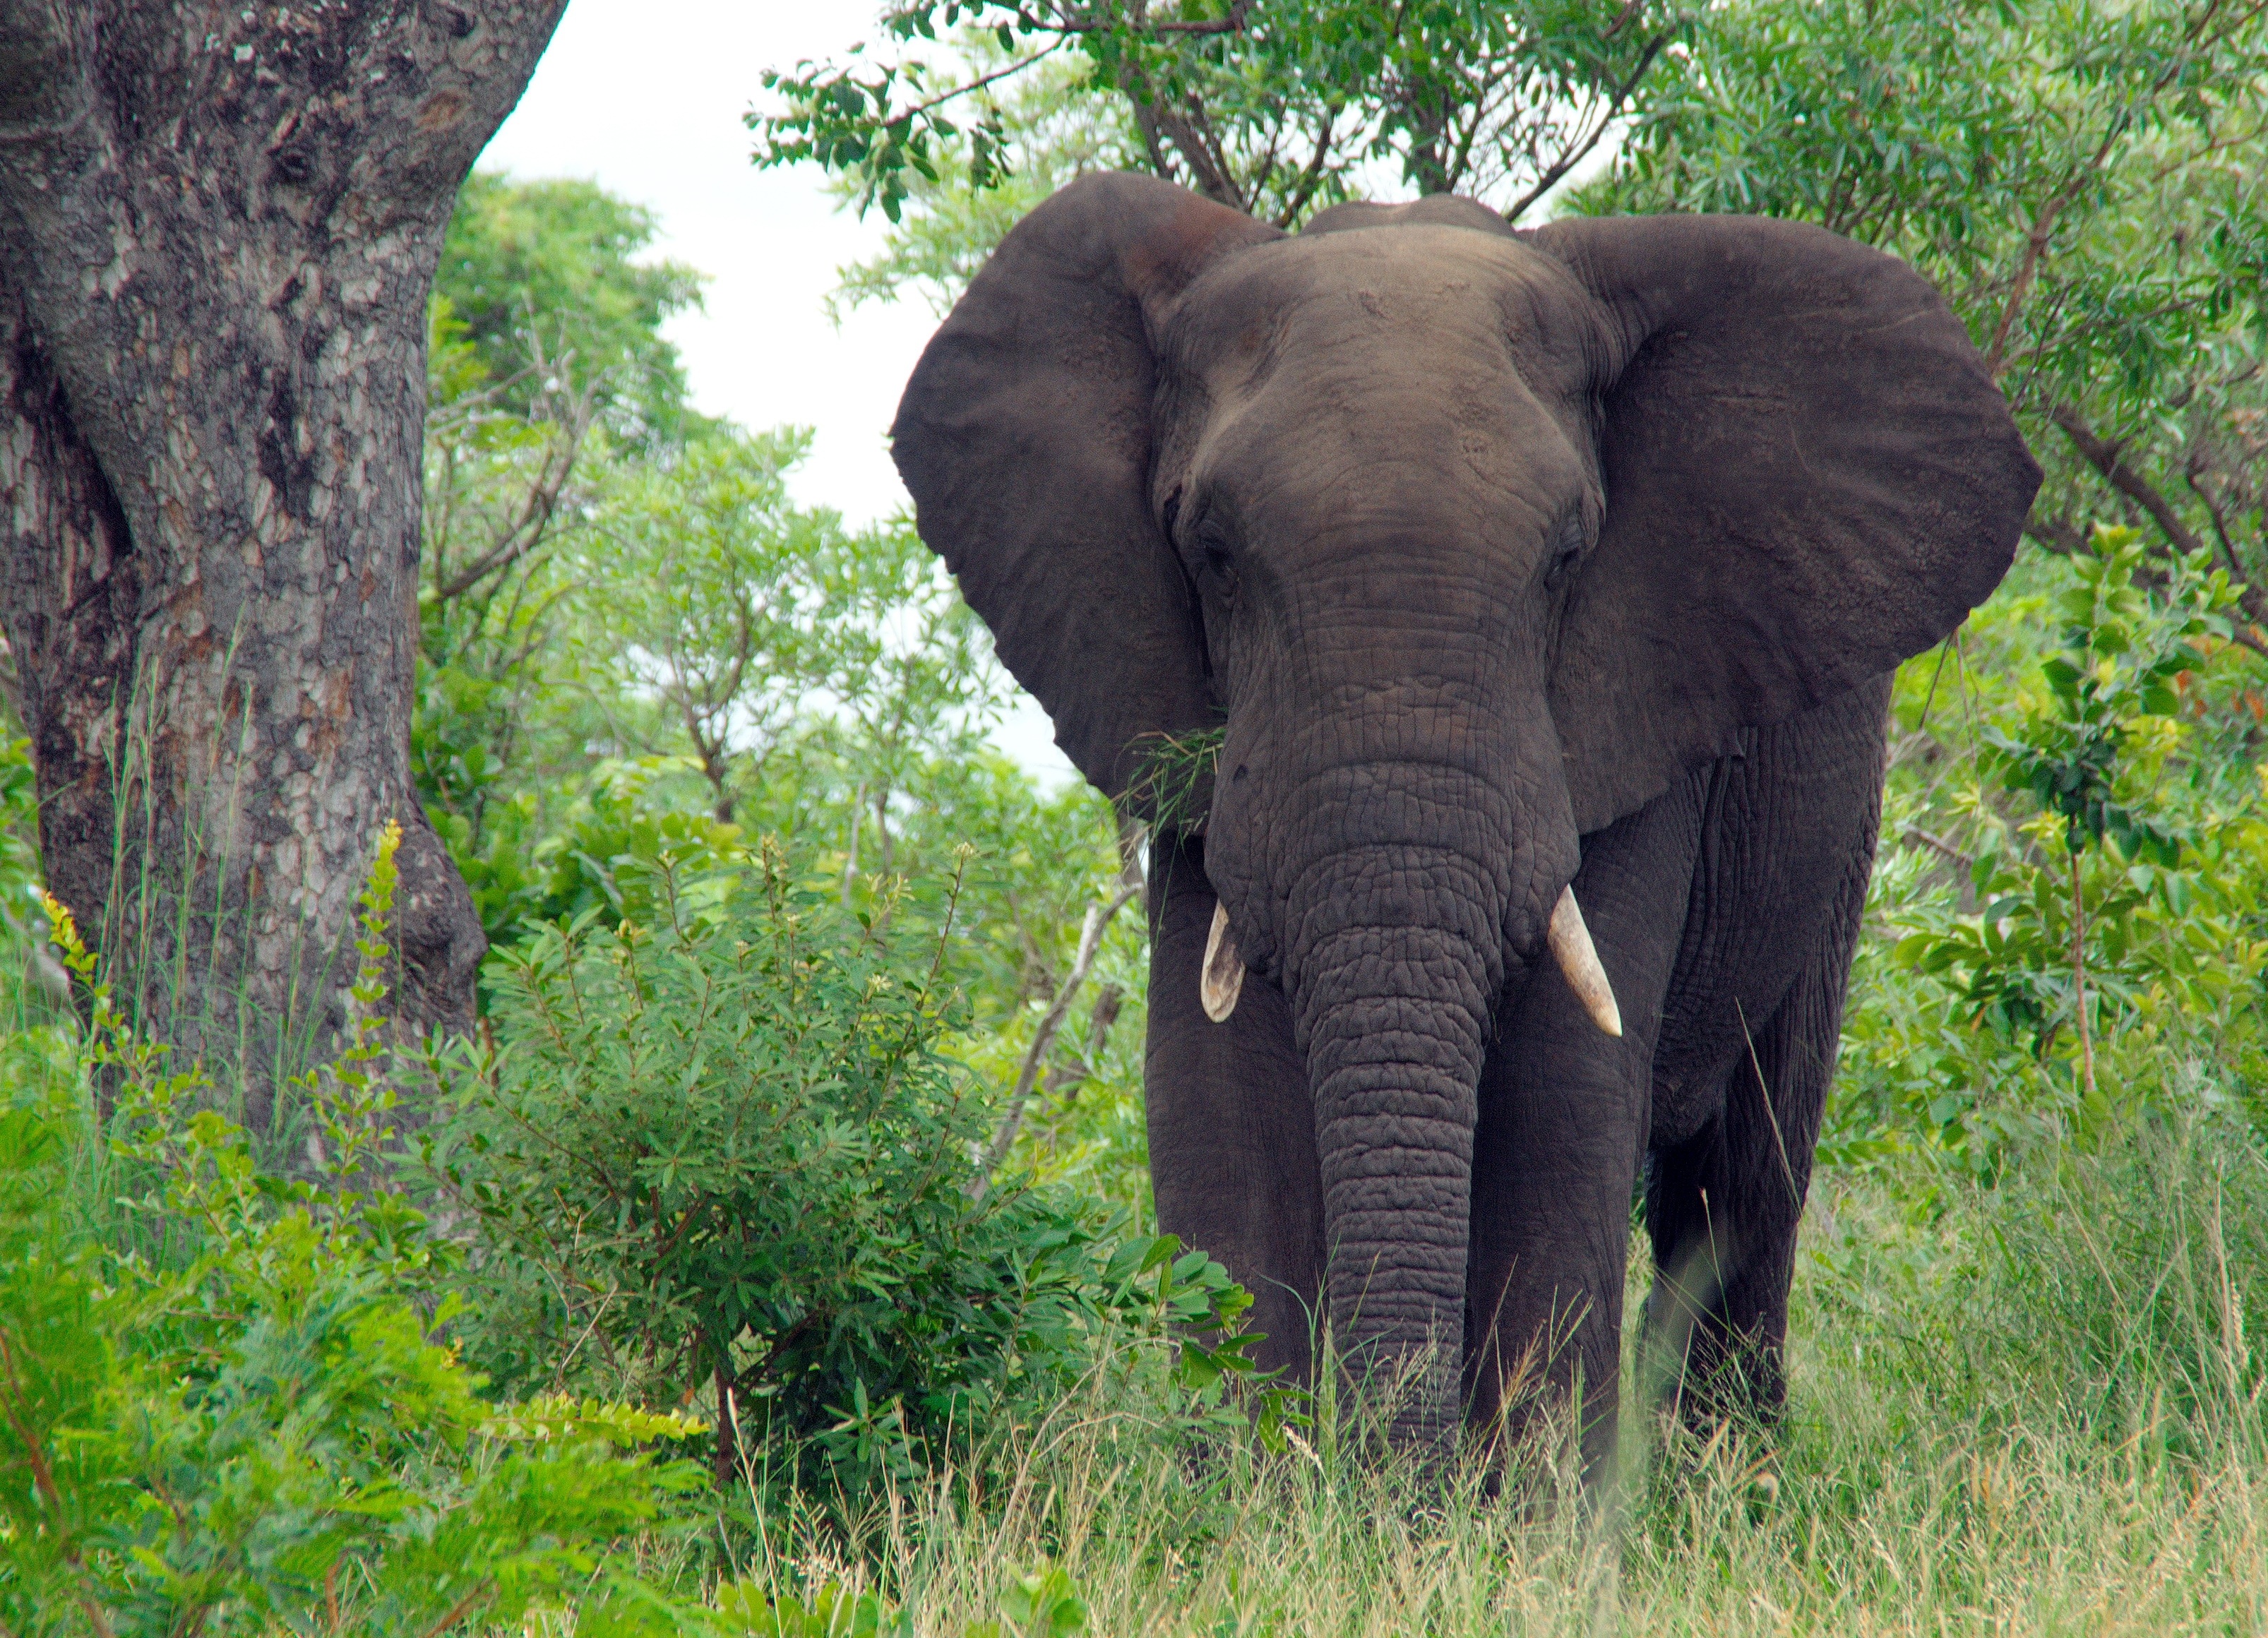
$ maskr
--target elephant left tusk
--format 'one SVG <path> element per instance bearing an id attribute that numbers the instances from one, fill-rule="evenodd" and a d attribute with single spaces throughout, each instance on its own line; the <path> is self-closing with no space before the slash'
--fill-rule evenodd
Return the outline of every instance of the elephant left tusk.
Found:
<path id="1" fill-rule="evenodd" d="M 1200 999 L 1206 1016 L 1216 1024 L 1226 1022 L 1235 1010 L 1246 971 L 1231 937 L 1226 908 L 1217 901 L 1201 972 Z"/>
<path id="2" fill-rule="evenodd" d="M 1609 1037 L 1619 1038 L 1623 1032 L 1618 1006 L 1570 885 L 1563 891 L 1551 915 L 1548 934 L 1549 947 L 1569 986 L 1595 1025 Z"/>

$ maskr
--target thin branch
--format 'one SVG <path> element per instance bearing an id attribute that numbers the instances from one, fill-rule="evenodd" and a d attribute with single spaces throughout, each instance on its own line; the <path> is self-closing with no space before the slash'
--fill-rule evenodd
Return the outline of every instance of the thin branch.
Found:
<path id="1" fill-rule="evenodd" d="M 1321 180 L 1326 161 L 1330 152 L 1334 128 L 1340 110 L 1329 107 L 1316 134 L 1314 150 L 1309 163 L 1301 173 L 1299 182 L 1275 218 L 1275 225 L 1288 230 L 1313 195 Z"/>
<path id="2" fill-rule="evenodd" d="M 423 1633 L 423 1638 L 436 1638 L 465 1618 L 477 1601 L 488 1596 L 491 1589 L 490 1577 L 483 1577 Z"/>
<path id="3" fill-rule="evenodd" d="M 1612 40 L 1644 11 L 1646 0 L 1625 0 L 1625 4 L 1604 32 L 1602 38 Z"/>
<path id="4" fill-rule="evenodd" d="M 2080 168 L 2064 188 L 2043 203 L 2028 233 L 2025 250 L 1998 320 L 1986 355 L 1987 372 L 1997 379 L 2002 371 L 2008 337 L 2033 285 L 2058 218 L 2080 191 L 2095 165 Z M 2097 164 L 2110 141 L 2108 137 L 2096 157 Z"/>
<path id="5" fill-rule="evenodd" d="M 1947 860 L 1966 870 L 1974 867 L 1974 858 L 1941 837 L 1914 826 L 1903 833 L 1903 840 L 1911 846 L 1918 846 L 1936 853 Z"/>
<path id="6" fill-rule="evenodd" d="M 2059 555 L 2076 556 L 2090 555 L 2090 547 L 2086 536 L 2076 525 L 2066 519 L 2035 518 L 2027 520 L 2023 527 L 2024 534 L 2046 549 Z"/>
<path id="7" fill-rule="evenodd" d="M 1248 209 L 1246 199 L 1224 162 L 1195 120 L 1157 101 L 1151 110 L 1160 130 L 1181 154 L 1204 192 L 1215 202 L 1242 212 Z"/>
<path id="8" fill-rule="evenodd" d="M 2096 435 L 2073 405 L 2059 404 L 2051 408 L 2049 419 L 2064 432 L 2074 448 L 2120 495 L 2151 518 L 2176 551 L 2188 555 L 2204 548 L 2204 541 L 2183 522 L 2166 496 L 2124 459 L 2124 444 Z M 2068 524 L 2037 518 L 2027 521 L 2025 534 L 2062 555 L 2091 554 L 2092 547 L 2076 538 L 2078 532 Z M 2254 627 L 2268 627 L 2268 594 L 2238 569 L 2232 568 L 2232 580 L 2238 589 L 2240 606 Z M 2236 644 L 2268 658 L 2268 643 L 2239 627 L 2230 634 Z M 2164 584 L 2163 576 L 2149 576 L 2155 584 Z"/>
<path id="9" fill-rule="evenodd" d="M 460 597 L 527 555 L 547 539 L 592 422 L 592 402 L 587 391 L 571 415 L 558 422 L 563 433 L 556 446 L 546 452 L 545 465 L 531 486 L 519 518 L 490 548 L 434 588 L 437 600 L 446 602 Z"/>
<path id="10" fill-rule="evenodd" d="M 1988 372 L 1997 379 L 2002 371 L 2008 336 L 2035 281 L 2058 218 L 2091 179 L 2098 174 L 2113 148 L 2134 124 L 2132 102 L 2114 112 L 2101 142 L 2088 160 L 2075 168 L 2065 187 L 2044 202 L 2028 235 L 2025 253 L 1996 326 L 1986 356 Z M 2150 83 L 2146 96 L 2154 97 L 2175 79 L 2187 63 L 2179 62 L 2163 70 Z M 2194 45 L 2220 6 L 2217 0 L 2204 9 L 2187 32 L 2188 43 Z"/>
<path id="11" fill-rule="evenodd" d="M 2244 574 L 2229 532 L 2223 506 L 2200 480 L 2205 476 L 2200 456 L 2186 465 L 2183 475 L 2192 491 L 2205 508 L 2224 556 L 2232 576 L 2243 579 Z"/>
<path id="12" fill-rule="evenodd" d="M 1567 151 L 1503 213 L 1507 223 L 1516 221 L 1521 213 L 1561 180 L 1593 151 L 1671 36 L 1664 32 L 1649 40 L 1635 70 L 1614 93 L 1606 113 L 1587 139 L 1577 148 Z"/>
<path id="13" fill-rule="evenodd" d="M 2123 459 L 2124 442 L 2102 439 L 2088 425 L 2073 405 L 2059 404 L 2051 407 L 2048 418 L 2064 432 L 2075 449 L 2109 482 L 2147 513 L 2177 550 L 2187 555 L 2202 549 L 2204 543 L 2180 518 L 2164 496 Z"/>
<path id="14" fill-rule="evenodd" d="M 1085 917 L 1074 963 L 1042 1019 L 1024 1057 L 1006 1108 L 967 1192 L 973 1201 L 983 1199 L 993 1172 L 1005 1157 L 1017 1135 L 1041 1065 L 1067 1016 L 1071 1003 L 1095 961 L 1103 934 L 1120 910 L 1141 891 L 1140 880 L 1127 882 L 1123 875 L 1116 893 L 1107 903 L 1090 907 Z"/>
<path id="15" fill-rule="evenodd" d="M 1248 0 L 1240 0 L 1222 19 L 1157 22 L 1146 25 L 1152 33 L 1167 35 L 1182 34 L 1195 36 L 1218 35 L 1242 32 L 1245 28 L 1249 8 Z"/>
<path id="16" fill-rule="evenodd" d="M 899 111 L 887 123 L 893 124 L 919 117 L 973 92 L 982 89 L 1025 71 L 1063 48 L 1069 37 L 1069 32 L 1061 32 L 1057 40 L 1029 57 L 1017 60 L 1002 68 L 983 75 Z"/>
<path id="17" fill-rule="evenodd" d="M 1244 32 L 1248 18 L 1249 0 L 1237 0 L 1223 18 L 1213 19 L 1151 21 L 1146 18 L 1146 6 L 1133 8 L 1130 19 L 1137 31 L 1156 36 L 1212 36 Z M 1061 39 L 1111 32 L 1116 22 L 1081 22 L 1061 18 L 1044 22 L 1020 10 L 1019 21 L 1031 32 L 1054 33 Z"/>
<path id="18" fill-rule="evenodd" d="M 35 1489 L 48 1508 L 58 1533 L 65 1529 L 64 1509 L 41 1443 L 27 1419 L 27 1413 L 18 1411 L 27 1401 L 4 1329 L 0 1329 L 0 1371 L 5 1374 L 7 1421 L 24 1448 Z M 79 1601 L 91 1624 L 101 1638 L 114 1638 L 112 1627 L 87 1583 L 87 1573 L 77 1547 L 67 1540 L 62 1544 L 63 1555 L 80 1578 Z"/>

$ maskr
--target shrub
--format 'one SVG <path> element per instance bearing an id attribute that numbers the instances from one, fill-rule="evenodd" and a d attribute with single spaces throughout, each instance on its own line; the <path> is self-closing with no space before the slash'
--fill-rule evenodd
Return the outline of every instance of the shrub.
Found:
<path id="1" fill-rule="evenodd" d="M 358 1182 L 387 1142 L 392 1093 L 373 1072 L 396 832 L 390 830 L 365 901 L 354 1046 L 335 1071 L 308 1084 L 324 1158 L 312 1180 L 263 1175 L 244 1130 L 201 1104 L 211 1088 L 199 1068 L 174 1070 L 120 1018 L 65 909 L 48 901 L 56 946 L 87 995 L 83 1066 L 116 1086 L 110 1157 L 132 1213 L 161 1220 L 176 1257 L 161 1260 L 99 1243 L 65 1209 L 71 1138 L 86 1105 L 18 1105 L 0 1116 L 0 1625 L 18 1634 L 90 1627 L 101 1634 L 443 1629 L 466 1619 L 516 1624 L 526 1611 L 576 1601 L 579 1632 L 670 1630 L 667 1598 L 639 1580 L 614 1547 L 664 1523 L 677 1495 L 702 1483 L 698 1468 L 622 1451 L 705 1432 L 700 1424 L 622 1407 L 554 1399 L 501 1407 L 482 1401 L 480 1379 L 432 1336 L 454 1253 L 397 1194 Z"/>
<path id="2" fill-rule="evenodd" d="M 2202 555 L 2176 563 L 2160 586 L 2143 589 L 2144 555 L 2132 530 L 2099 529 L 2095 555 L 2033 575 L 1972 621 L 1972 642 L 2028 636 L 2035 647 L 2008 660 L 2014 684 L 1999 695 L 1956 702 L 1968 667 L 1954 650 L 1912 664 L 1900 680 L 1899 731 L 1911 749 L 1934 710 L 1937 733 L 1962 747 L 1914 790 L 1928 763 L 1894 772 L 1885 817 L 1886 846 L 1870 892 L 1869 928 L 1854 975 L 1831 1152 L 1848 1159 L 1909 1132 L 1957 1150 L 1983 1174 L 2027 1149 L 2117 1135 L 2138 1113 L 2252 1099 L 2264 1062 L 2257 1006 L 2268 948 L 2260 907 L 2268 845 L 2255 768 L 2215 741 L 2230 584 Z"/>
<path id="3" fill-rule="evenodd" d="M 426 1163 L 440 1189 L 482 1221 L 484 1323 L 469 1343 L 503 1379 L 560 1387 L 592 1374 L 659 1405 L 713 1391 L 719 1411 L 716 1473 L 729 1481 L 743 1455 L 822 1476 L 851 1496 L 991 1426 L 1012 1401 L 1068 1388 L 1112 1326 L 1153 1337 L 1193 1324 L 1218 1336 L 1179 1347 L 1163 1410 L 1201 1421 L 1241 1421 L 1219 1405 L 1219 1377 L 1248 1370 L 1253 1337 L 1234 1333 L 1248 1297 L 1216 1263 L 1167 1238 L 1121 1240 L 1125 1221 L 1032 1188 L 971 1189 L 990 1118 L 979 1086 L 940 1050 L 966 1007 L 942 979 L 960 882 L 947 885 L 941 918 L 924 927 L 902 892 L 857 914 L 793 882 L 778 844 L 766 842 L 740 892 L 662 861 L 652 885 L 659 925 L 585 916 L 541 931 L 490 966 L 497 1047 L 454 1071 L 452 1113 L 431 1133 Z M 1262 1391 L 1271 1430 L 1282 1392 Z"/>

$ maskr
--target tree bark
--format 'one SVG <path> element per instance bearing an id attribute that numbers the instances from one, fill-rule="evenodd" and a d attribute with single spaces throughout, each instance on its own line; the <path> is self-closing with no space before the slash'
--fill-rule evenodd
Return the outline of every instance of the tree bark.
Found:
<path id="1" fill-rule="evenodd" d="M 0 0 L 0 606 L 39 773 L 42 863 L 50 886 L 100 941 L 118 989 L 152 1032 L 244 1083 L 247 1117 L 263 1126 L 282 1079 L 325 1054 L 344 1017 L 355 898 L 386 820 L 402 825 L 394 1018 L 414 1032 L 468 1025 L 482 937 L 468 893 L 416 801 L 409 772 L 428 296 L 445 224 L 461 178 L 525 86 L 564 0 L 334 0 L 252 9 L 112 0 Z"/>

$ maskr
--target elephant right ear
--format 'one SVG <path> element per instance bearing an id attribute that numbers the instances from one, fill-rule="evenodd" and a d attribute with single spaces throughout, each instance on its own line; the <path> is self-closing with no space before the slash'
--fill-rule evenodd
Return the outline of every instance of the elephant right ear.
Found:
<path id="1" fill-rule="evenodd" d="M 1606 506 L 1598 542 L 1570 588 L 1550 695 L 1578 828 L 1587 834 L 1649 801 L 1687 770 L 1733 749 L 1741 729 L 1781 723 L 1882 673 L 1946 637 L 1994 589 L 2009 566 L 2040 477 L 2002 395 L 1960 321 L 1928 283 L 1896 258 L 1803 224 L 1755 217 L 1563 218 L 1526 238 L 1563 263 L 1601 303 L 1598 444 Z"/>
<path id="2" fill-rule="evenodd" d="M 992 630 L 1002 662 L 1051 716 L 1057 742 L 1091 782 L 1116 799 L 1141 772 L 1142 737 L 1209 726 L 1202 641 L 1179 562 L 1153 520 L 1148 490 L 1155 371 L 1151 323 L 1198 273 L 1227 253 L 1282 235 L 1276 230 L 1156 178 L 1104 173 L 1075 181 L 1034 210 L 1005 237 L 926 349 L 906 388 L 892 430 L 895 461 L 916 504 L 918 533 L 957 577 L 965 597 Z"/>

